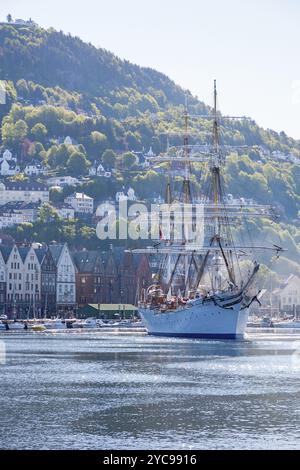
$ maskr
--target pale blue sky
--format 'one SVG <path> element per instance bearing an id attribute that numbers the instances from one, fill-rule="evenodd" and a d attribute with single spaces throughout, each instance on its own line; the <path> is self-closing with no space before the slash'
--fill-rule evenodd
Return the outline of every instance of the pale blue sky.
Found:
<path id="1" fill-rule="evenodd" d="M 300 140 L 300 62 L 299 57 L 300 35 L 300 0 L 294 0 L 142 0 L 83 0 L 0 0 L 0 18 L 4 19 L 9 12 L 16 18 L 32 18 L 42 26 L 60 29 L 112 51 L 119 56 L 141 65 L 152 67 L 167 74 L 179 84 L 188 89 L 206 103 L 211 103 L 212 79 L 218 78 L 220 110 L 225 113 L 250 115 L 262 126 L 284 131 Z"/>

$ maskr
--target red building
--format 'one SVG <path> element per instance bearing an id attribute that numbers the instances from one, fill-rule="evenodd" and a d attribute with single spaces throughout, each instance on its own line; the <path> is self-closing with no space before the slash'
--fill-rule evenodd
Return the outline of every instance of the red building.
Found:
<path id="1" fill-rule="evenodd" d="M 93 251 L 81 251 L 73 254 L 73 258 L 77 269 L 76 278 L 76 300 L 79 307 L 88 304 L 115 303 L 136 304 L 139 293 L 142 288 L 149 285 L 151 278 L 150 267 L 146 256 L 135 256 L 123 249 L 117 248 L 107 252 Z"/>

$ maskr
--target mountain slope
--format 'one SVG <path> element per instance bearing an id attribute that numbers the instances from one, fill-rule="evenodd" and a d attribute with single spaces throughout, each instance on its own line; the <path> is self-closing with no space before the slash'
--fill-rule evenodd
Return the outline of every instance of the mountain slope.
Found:
<path id="1" fill-rule="evenodd" d="M 1 25 L 0 30 L 0 44 L 1 52 L 0 75 L 3 79 L 17 81 L 21 79 L 30 80 L 46 87 L 59 86 L 67 90 L 81 92 L 96 96 L 122 88 L 127 87 L 133 88 L 142 93 L 151 93 L 159 90 L 161 97 L 161 105 L 164 101 L 175 105 L 184 102 L 184 91 L 165 75 L 149 68 L 142 68 L 127 61 L 123 61 L 111 53 L 103 49 L 98 49 L 90 44 L 86 44 L 78 38 L 65 35 L 52 29 L 46 30 L 41 28 L 11 25 Z"/>

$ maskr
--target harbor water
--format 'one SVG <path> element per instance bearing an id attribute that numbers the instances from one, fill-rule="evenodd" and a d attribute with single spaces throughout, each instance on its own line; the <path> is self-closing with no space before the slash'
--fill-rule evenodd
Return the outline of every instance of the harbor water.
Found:
<path id="1" fill-rule="evenodd" d="M 300 333 L 253 331 L 245 341 L 218 341 L 157 338 L 134 332 L 121 334 L 100 331 L 70 332 L 0 332 L 1 353 L 0 362 L 0 401 L 1 405 L 0 448 L 5 449 L 281 449 L 300 449 Z"/>

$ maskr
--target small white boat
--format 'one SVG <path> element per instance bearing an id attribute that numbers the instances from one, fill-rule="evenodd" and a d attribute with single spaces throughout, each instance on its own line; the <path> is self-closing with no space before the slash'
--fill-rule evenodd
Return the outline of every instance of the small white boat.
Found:
<path id="1" fill-rule="evenodd" d="M 260 325 L 261 327 L 270 328 L 272 328 L 274 326 L 272 321 L 271 318 L 267 317 L 265 317 L 261 320 Z"/>
<path id="2" fill-rule="evenodd" d="M 142 328 L 143 326 L 143 322 L 141 321 L 123 320 L 120 320 L 110 325 L 111 327 L 120 328 Z"/>
<path id="3" fill-rule="evenodd" d="M 59 319 L 54 319 L 56 320 L 51 320 L 47 321 L 44 323 L 45 329 L 56 329 L 54 330 L 66 329 L 67 327 L 66 322 Z"/>
<path id="4" fill-rule="evenodd" d="M 275 328 L 284 328 L 295 329 L 300 328 L 300 321 L 294 320 L 285 320 L 287 321 L 276 322 L 274 325 Z"/>
<path id="5" fill-rule="evenodd" d="M 93 318 L 87 318 L 86 320 L 82 321 L 78 320 L 76 321 L 72 324 L 72 328 L 85 328 L 83 329 L 92 328 L 96 328 L 98 327 L 98 323 L 97 319 Z"/>
<path id="6" fill-rule="evenodd" d="M 26 325 L 24 323 L 15 321 L 16 322 L 7 322 L 9 332 L 10 331 L 22 330 L 26 329 Z"/>

